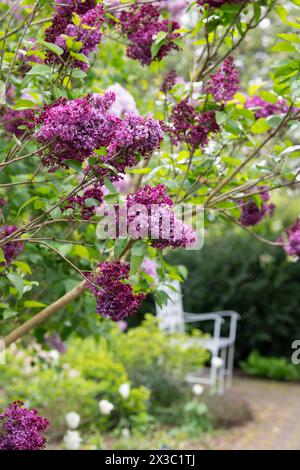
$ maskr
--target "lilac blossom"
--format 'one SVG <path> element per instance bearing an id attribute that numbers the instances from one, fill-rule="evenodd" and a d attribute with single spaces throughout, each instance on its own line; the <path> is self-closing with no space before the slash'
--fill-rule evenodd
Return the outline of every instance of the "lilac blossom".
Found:
<path id="1" fill-rule="evenodd" d="M 126 113 L 133 113 L 138 114 L 138 110 L 134 99 L 132 95 L 122 86 L 117 82 L 106 89 L 107 92 L 112 92 L 115 94 L 116 98 L 114 102 L 111 107 L 109 112 L 119 117 L 123 116 Z"/>
<path id="2" fill-rule="evenodd" d="M 78 210 L 79 208 L 83 220 L 89 220 L 96 213 L 97 207 L 101 205 L 103 201 L 103 194 L 101 182 L 97 182 L 92 185 L 88 187 L 83 190 L 82 194 L 78 194 L 70 196 L 67 200 L 66 204 L 63 209 L 64 211 L 68 209 Z"/>
<path id="3" fill-rule="evenodd" d="M 166 19 L 160 20 L 160 13 L 159 9 L 152 5 L 144 5 L 140 7 L 136 5 L 132 7 L 129 11 L 122 11 L 119 18 L 122 32 L 126 34 L 130 43 L 127 49 L 127 56 L 133 59 L 139 60 L 142 65 L 148 65 L 154 60 L 160 60 L 171 52 L 171 50 L 177 50 L 179 49 L 174 40 L 179 39 L 179 34 L 174 32 L 181 26 L 175 21 L 170 21 Z M 163 43 L 154 56 L 152 49 L 156 35 L 161 32 L 166 33 Z"/>
<path id="4" fill-rule="evenodd" d="M 52 24 L 45 32 L 45 38 L 47 42 L 53 43 L 65 50 L 61 57 L 61 58 L 50 51 L 47 51 L 46 56 L 46 63 L 51 63 L 56 62 L 61 63 L 61 59 L 70 66 L 80 68 L 83 70 L 87 70 L 89 66 L 87 63 L 75 57 L 70 56 L 66 43 L 66 36 L 70 37 L 76 42 L 82 43 L 80 50 L 76 51 L 88 57 L 94 52 L 95 52 L 101 40 L 102 36 L 100 28 L 104 21 L 104 10 L 103 5 L 97 5 L 95 8 L 87 10 L 80 18 L 80 24 L 76 25 L 66 16 L 60 15 L 58 14 L 53 17 Z M 84 27 L 88 25 L 88 29 Z"/>
<path id="5" fill-rule="evenodd" d="M 4 412 L 0 414 L 0 450 L 41 450 L 45 448 L 46 440 L 43 434 L 46 430 L 49 424 L 48 420 L 38 415 L 37 409 L 29 409 L 25 407 L 23 402 L 17 401 L 10 404 Z"/>
<path id="6" fill-rule="evenodd" d="M 14 259 L 23 251 L 24 247 L 24 243 L 21 241 L 15 241 L 11 240 L 13 241 L 9 241 L 1 246 L 2 249 L 4 254 L 5 262 L 7 266 L 11 264 Z M 18 228 L 14 225 L 5 225 L 0 228 L 0 240 L 2 240 L 7 237 L 13 234 L 17 229 Z M 1 263 L 0 263 L 1 266 L 3 264 Z"/>
<path id="7" fill-rule="evenodd" d="M 290 256 L 296 256 L 299 260 L 300 256 L 300 218 L 298 218 L 291 227 L 287 229 L 285 235 L 281 241 L 283 241 L 283 244 L 285 252 Z"/>
<path id="8" fill-rule="evenodd" d="M 245 108 L 253 110 L 255 115 L 256 119 L 262 118 L 266 118 L 273 115 L 278 114 L 285 114 L 290 109 L 286 101 L 286 100 L 279 98 L 276 103 L 271 103 L 264 100 L 257 95 L 248 98 L 245 105 Z"/>
<path id="9" fill-rule="evenodd" d="M 138 217 L 138 224 L 134 228 L 136 238 L 146 238 L 150 241 L 152 246 L 161 249 L 169 247 L 175 248 L 180 247 L 192 247 L 196 242 L 196 235 L 193 227 L 184 223 L 176 217 L 173 207 L 173 202 L 166 193 L 166 189 L 164 185 L 158 185 L 154 187 L 147 185 L 128 195 L 126 201 L 127 219 L 130 232 L 130 226 Z M 141 205 L 145 208 L 144 212 L 140 213 Z"/>
<path id="10" fill-rule="evenodd" d="M 113 101 L 115 96 L 111 93 L 107 93 L 102 97 L 88 96 L 69 101 L 61 98 L 49 106 L 45 106 L 39 118 L 41 125 L 40 129 L 36 134 L 37 141 L 43 144 L 49 143 L 49 151 L 43 161 L 52 171 L 61 166 L 67 166 L 67 160 L 73 159 L 82 162 L 87 158 L 92 155 L 95 149 L 103 146 L 105 147 L 110 145 L 116 132 L 116 128 L 120 125 L 121 121 L 117 117 L 107 114 L 107 110 Z"/>
<path id="11" fill-rule="evenodd" d="M 119 261 L 110 262 L 106 261 L 99 264 L 95 274 L 88 274 L 88 278 L 94 284 L 88 283 L 87 286 L 96 298 L 96 306 L 97 312 L 100 316 L 111 319 L 116 322 L 120 322 L 121 320 L 137 313 L 145 297 L 143 293 L 135 294 L 131 285 L 127 283 L 129 277 L 130 267 L 129 263 L 122 263 Z"/>
<path id="12" fill-rule="evenodd" d="M 238 71 L 234 63 L 233 57 L 229 56 L 225 60 L 219 69 L 215 74 L 212 74 L 206 85 L 205 91 L 211 94 L 217 102 L 221 103 L 225 103 L 231 100 L 239 89 L 239 78 Z"/>
<path id="13" fill-rule="evenodd" d="M 201 113 L 198 112 L 193 104 L 186 99 L 174 105 L 174 107 L 170 116 L 170 123 L 165 126 L 165 130 L 170 136 L 172 142 L 176 145 L 181 142 L 185 142 L 194 150 L 199 147 L 205 147 L 207 144 L 210 136 L 220 131 L 220 127 L 217 124 L 214 111 L 208 111 Z"/>
<path id="14" fill-rule="evenodd" d="M 73 38 L 76 42 L 81 42 L 82 46 L 79 52 L 88 57 L 94 52 L 95 52 L 101 40 L 102 35 L 99 29 L 104 21 L 104 13 L 103 6 L 97 5 L 95 9 L 90 10 L 81 17 L 81 23 L 77 26 L 72 23 L 68 24 L 63 33 L 55 39 L 55 44 L 63 49 L 65 52 L 62 56 L 66 63 L 69 59 L 69 66 L 81 68 L 83 70 L 87 70 L 90 65 L 76 58 L 70 60 L 69 53 L 66 44 L 66 36 Z M 84 26 L 89 26 L 89 28 L 85 28 Z M 57 60 L 61 60 L 58 57 Z"/>
<path id="15" fill-rule="evenodd" d="M 160 89 L 163 93 L 166 93 L 172 89 L 179 79 L 179 78 L 177 75 L 175 70 L 170 70 L 166 75 L 164 78 L 163 82 Z"/>
<path id="16" fill-rule="evenodd" d="M 241 225 L 247 227 L 256 225 L 259 223 L 267 216 L 273 215 L 275 209 L 275 205 L 273 203 L 269 203 L 270 197 L 266 187 L 262 186 L 255 189 L 261 190 L 265 189 L 266 190 L 258 195 L 258 196 L 261 201 L 260 205 L 252 199 L 245 201 L 240 201 L 240 208 L 241 212 L 240 221 Z"/>

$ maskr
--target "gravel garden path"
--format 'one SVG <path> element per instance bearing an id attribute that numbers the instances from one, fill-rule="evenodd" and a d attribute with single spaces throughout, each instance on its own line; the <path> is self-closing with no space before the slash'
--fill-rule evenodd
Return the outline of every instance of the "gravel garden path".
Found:
<path id="1" fill-rule="evenodd" d="M 247 450 L 300 450 L 300 384 L 275 382 L 263 380 L 243 378 L 239 378 L 234 381 L 234 387 L 235 391 L 242 395 L 249 404 L 253 412 L 254 420 L 245 425 L 217 433 L 202 442 L 200 448 L 219 450 L 236 450 L 240 449 Z"/>

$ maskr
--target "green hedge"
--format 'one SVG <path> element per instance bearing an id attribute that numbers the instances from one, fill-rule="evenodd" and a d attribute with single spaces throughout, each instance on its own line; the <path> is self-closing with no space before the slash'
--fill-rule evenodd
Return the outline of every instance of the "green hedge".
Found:
<path id="1" fill-rule="evenodd" d="M 175 264 L 179 263 L 187 266 L 189 273 L 188 280 L 183 284 L 185 310 L 194 313 L 231 309 L 237 311 L 242 317 L 238 325 L 236 360 L 245 359 L 252 350 L 257 349 L 262 355 L 291 357 L 291 344 L 294 339 L 300 338 L 300 263 L 293 263 L 288 261 L 282 249 L 268 245 L 256 240 L 249 234 L 238 231 L 206 240 L 204 247 L 201 251 L 183 251 L 169 255 L 171 262 Z"/>

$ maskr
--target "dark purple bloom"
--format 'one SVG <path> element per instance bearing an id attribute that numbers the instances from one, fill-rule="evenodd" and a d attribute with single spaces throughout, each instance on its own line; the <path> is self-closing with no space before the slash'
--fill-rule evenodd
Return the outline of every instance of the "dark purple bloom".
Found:
<path id="1" fill-rule="evenodd" d="M 80 209 L 82 218 L 84 220 L 89 220 L 95 213 L 97 208 L 103 201 L 103 194 L 102 187 L 101 183 L 97 182 L 91 186 L 85 189 L 81 195 L 74 195 L 69 198 L 66 205 L 62 210 L 71 209 L 75 210 L 78 208 Z"/>
<path id="2" fill-rule="evenodd" d="M 65 33 L 67 27 L 69 22 L 67 18 L 59 15 L 55 15 L 52 19 L 52 24 L 46 29 L 45 34 L 45 40 L 50 43 L 55 43 L 56 40 L 60 35 Z M 52 52 L 48 50 L 46 52 L 45 62 L 48 64 L 57 61 L 57 56 Z"/>
<path id="3" fill-rule="evenodd" d="M 132 286 L 126 282 L 129 277 L 130 265 L 126 263 L 122 263 L 118 261 L 113 262 L 103 262 L 98 265 L 97 272 L 93 274 L 88 274 L 89 280 L 93 282 L 92 284 L 88 283 L 88 287 L 96 298 L 97 313 L 103 317 L 109 318 L 116 322 L 118 322 L 129 316 L 137 313 L 145 297 L 143 293 L 135 294 L 133 292 Z M 93 284 L 98 286 L 97 288 Z"/>
<path id="4" fill-rule="evenodd" d="M 221 103 L 225 103 L 231 100 L 239 89 L 239 78 L 238 71 L 234 63 L 233 57 L 229 56 L 225 60 L 217 72 L 211 76 L 206 85 L 205 91 L 213 96 L 216 101 Z"/>
<path id="5" fill-rule="evenodd" d="M 46 440 L 42 435 L 46 430 L 50 422 L 45 418 L 39 416 L 37 410 L 34 409 L 30 410 L 24 407 L 24 403 L 20 401 L 17 401 L 10 404 L 4 412 L 0 414 L 0 450 L 41 450 L 45 448 Z"/>
<path id="6" fill-rule="evenodd" d="M 37 141 L 43 144 L 49 143 L 49 151 L 47 155 L 44 159 L 44 164 L 50 167 L 52 171 L 61 166 L 67 166 L 66 161 L 72 159 L 82 162 L 87 158 L 92 155 L 95 149 L 104 146 L 109 146 L 116 132 L 116 128 L 120 125 L 121 120 L 115 116 L 106 113 L 107 106 L 111 103 L 114 98 L 113 93 L 108 93 L 102 97 L 93 97 L 89 95 L 85 97 L 69 101 L 66 99 L 59 99 L 50 106 L 45 106 L 39 118 L 41 126 L 36 135 Z"/>
<path id="7" fill-rule="evenodd" d="M 241 211 L 240 222 L 243 226 L 247 227 L 256 225 L 261 222 L 261 220 L 265 217 L 273 214 L 276 206 L 272 203 L 268 203 L 270 198 L 269 193 L 264 185 L 260 187 L 256 189 L 260 189 L 258 190 L 266 189 L 264 192 L 259 194 L 259 198 L 261 199 L 261 204 L 259 204 L 255 201 L 251 199 L 245 202 L 243 201 L 240 202 L 240 207 Z"/>
<path id="8" fill-rule="evenodd" d="M 257 119 L 262 118 L 266 118 L 273 115 L 278 114 L 284 114 L 288 112 L 289 107 L 285 99 L 278 99 L 276 104 L 265 101 L 260 97 L 258 96 L 248 97 L 245 108 L 254 110 L 256 120 Z"/>
<path id="9" fill-rule="evenodd" d="M 68 166 L 67 160 L 73 159 L 82 162 L 93 154 L 95 150 L 105 146 L 107 151 L 105 155 L 96 157 L 100 163 L 94 162 L 93 169 L 101 176 L 108 176 L 114 180 L 120 178 L 120 173 L 124 174 L 125 168 L 135 165 L 138 157 L 148 157 L 158 148 L 163 137 L 163 133 L 158 121 L 154 120 L 151 115 L 144 117 L 130 113 L 126 114 L 123 120 L 108 112 L 115 98 L 114 93 L 108 92 L 103 95 L 95 95 L 69 101 L 61 98 L 49 106 L 45 106 L 39 118 L 41 126 L 36 135 L 36 139 L 43 144 L 49 143 L 49 149 L 43 161 L 52 171 L 61 166 Z M 115 173 L 106 166 L 104 164 L 112 166 L 116 169 Z"/>
<path id="10" fill-rule="evenodd" d="M 186 99 L 175 105 L 170 116 L 170 124 L 165 126 L 165 128 L 171 139 L 175 145 L 181 142 L 185 142 L 193 149 L 200 147 L 204 147 L 207 145 L 210 135 L 217 133 L 220 129 L 216 121 L 214 110 L 201 113 L 197 112 L 194 106 Z"/>
<path id="11" fill-rule="evenodd" d="M 108 149 L 108 163 L 117 154 L 119 161 L 123 158 L 125 162 L 132 159 L 136 162 L 136 156 L 139 155 L 145 158 L 150 156 L 154 150 L 158 149 L 163 138 L 163 133 L 159 123 L 149 114 L 146 118 L 132 113 L 126 113 L 122 123 L 117 129 L 112 142 Z M 126 164 L 127 167 L 132 165 Z"/>
<path id="12" fill-rule="evenodd" d="M 163 20 L 159 20 L 160 13 L 158 8 L 151 5 L 144 5 L 140 7 L 134 5 L 130 11 L 122 11 L 119 19 L 122 32 L 126 34 L 130 44 L 127 49 L 127 54 L 130 58 L 139 60 L 142 65 L 149 65 L 154 60 L 160 60 L 167 55 L 170 51 L 179 49 L 174 40 L 179 39 L 179 34 L 173 32 L 181 27 L 176 21 Z M 156 35 L 161 32 L 167 33 L 159 49 L 153 55 L 152 46 L 154 43 Z"/>
<path id="13" fill-rule="evenodd" d="M 161 249 L 168 247 L 176 248 L 179 247 L 190 247 L 196 243 L 196 236 L 193 227 L 184 223 L 176 217 L 173 208 L 173 201 L 166 195 L 166 189 L 164 185 L 158 185 L 154 187 L 147 185 L 128 195 L 126 208 L 128 212 L 127 218 L 130 232 L 130 224 L 134 223 L 134 234 L 140 238 L 146 238 L 150 241 L 152 246 Z M 138 225 L 135 224 L 136 218 L 138 216 Z M 144 209 L 141 213 L 141 205 Z"/>
<path id="14" fill-rule="evenodd" d="M 173 88 L 173 87 L 176 83 L 178 79 L 178 77 L 175 70 L 172 70 L 168 72 L 164 79 L 160 89 L 163 93 L 166 93 Z"/>
<path id="15" fill-rule="evenodd" d="M 10 241 L 1 246 L 4 254 L 5 260 L 7 266 L 23 251 L 24 247 L 24 243 L 21 241 Z M 0 228 L 0 240 L 2 240 L 12 234 L 17 230 L 17 227 L 13 225 L 7 225 Z"/>
<path id="16" fill-rule="evenodd" d="M 300 259 L 300 219 L 297 219 L 291 227 L 286 230 L 285 238 L 284 243 L 284 249 L 288 256 L 296 256 Z"/>
<path id="17" fill-rule="evenodd" d="M 35 123 L 34 110 L 16 110 L 8 108 L 3 116 L 2 121 L 5 131 L 9 133 L 14 134 L 19 138 L 25 133 L 25 129 L 19 128 L 19 126 L 25 126 L 29 129 L 33 128 Z"/>
<path id="18" fill-rule="evenodd" d="M 81 18 L 81 23 L 77 26 L 71 22 L 64 30 L 64 34 L 57 37 L 54 43 L 66 51 L 62 56 L 63 60 L 68 61 L 69 66 L 81 68 L 83 70 L 87 70 L 89 66 L 88 64 L 75 58 L 70 58 L 67 48 L 65 35 L 72 38 L 76 41 L 81 42 L 82 46 L 78 52 L 82 53 L 87 57 L 89 57 L 91 53 L 95 52 L 101 40 L 102 35 L 99 29 L 104 21 L 104 10 L 102 5 L 98 5 L 93 9 L 86 12 Z M 85 28 L 86 25 L 90 28 Z"/>
<path id="19" fill-rule="evenodd" d="M 96 51 L 97 47 L 101 40 L 102 36 L 100 31 L 100 27 L 104 21 L 104 9 L 102 5 L 97 5 L 94 9 L 89 9 L 81 16 L 79 25 L 77 26 L 67 17 L 59 15 L 54 16 L 52 24 L 46 31 L 45 35 L 46 41 L 51 42 L 59 46 L 65 51 L 61 58 L 51 52 L 47 52 L 46 59 L 46 63 L 56 62 L 61 63 L 61 59 L 71 67 L 77 67 L 87 71 L 89 65 L 75 57 L 70 56 L 66 44 L 66 36 L 70 37 L 76 42 L 82 43 L 81 48 L 76 51 L 88 57 L 92 53 Z"/>
<path id="20" fill-rule="evenodd" d="M 96 0 L 55 0 L 55 3 L 56 13 L 61 16 L 71 17 L 72 13 L 76 13 L 81 15 L 86 13 L 90 10 L 96 7 Z"/>

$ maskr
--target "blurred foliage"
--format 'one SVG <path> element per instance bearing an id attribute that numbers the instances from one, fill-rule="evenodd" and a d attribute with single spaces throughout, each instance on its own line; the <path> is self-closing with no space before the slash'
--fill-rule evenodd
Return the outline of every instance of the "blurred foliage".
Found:
<path id="1" fill-rule="evenodd" d="M 284 357 L 280 358 L 274 357 L 268 357 L 262 356 L 258 351 L 253 351 L 249 356 L 246 361 L 242 361 L 240 365 L 243 370 L 247 374 L 251 376 L 258 377 L 262 377 L 275 380 L 290 381 L 300 381 L 300 365 L 296 365 L 291 363 L 290 359 Z"/>
<path id="2" fill-rule="evenodd" d="M 98 342 L 91 338 L 83 340 L 78 338 L 70 341 L 65 354 L 53 354 L 53 350 L 45 352 L 36 344 L 30 345 L 25 349 L 13 346 L 7 351 L 7 365 L 0 369 L 0 379 L 2 395 L 0 407 L 15 399 L 23 399 L 28 406 L 37 407 L 51 422 L 51 440 L 58 440 L 66 429 L 65 414 L 70 411 L 76 411 L 81 417 L 80 430 L 88 434 L 114 430 L 118 434 L 124 427 L 136 431 L 142 431 L 149 428 L 154 422 L 183 425 L 190 421 L 190 411 L 186 407 L 191 399 L 191 391 L 187 386 L 183 386 L 183 379 L 189 368 L 202 366 L 207 357 L 207 352 L 189 343 L 189 336 L 180 334 L 170 337 L 158 330 L 156 319 L 148 314 L 143 324 L 127 333 L 122 333 L 117 326 L 113 327 L 109 335 L 101 337 Z M 110 415 L 104 416 L 99 413 L 98 401 L 105 399 L 112 403 L 114 408 Z M 203 408 L 202 411 L 192 428 L 200 430 L 208 428 L 206 412 Z M 125 383 L 131 384 L 129 398 L 121 397 L 119 386 Z M 200 333 L 196 332 L 194 337 L 199 337 Z"/>

